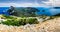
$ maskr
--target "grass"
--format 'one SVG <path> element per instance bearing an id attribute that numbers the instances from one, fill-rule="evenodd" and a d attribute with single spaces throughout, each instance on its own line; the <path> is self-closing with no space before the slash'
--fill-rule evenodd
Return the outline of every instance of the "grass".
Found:
<path id="1" fill-rule="evenodd" d="M 16 26 L 25 25 L 29 23 L 30 24 L 35 24 L 39 23 L 36 18 L 30 18 L 26 17 L 28 18 L 24 17 L 15 17 L 3 15 L 4 18 L 8 20 L 6 21 L 2 21 L 1 24 L 8 25 Z"/>

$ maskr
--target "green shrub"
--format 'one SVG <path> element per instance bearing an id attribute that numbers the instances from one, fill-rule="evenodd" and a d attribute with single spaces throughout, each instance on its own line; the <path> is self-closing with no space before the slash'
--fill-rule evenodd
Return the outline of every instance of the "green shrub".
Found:
<path id="1" fill-rule="evenodd" d="M 32 24 L 37 24 L 38 22 L 36 18 L 31 18 L 29 19 L 21 19 L 17 21 L 15 20 L 17 19 L 13 19 L 1 22 L 3 24 L 15 26 L 26 25 L 27 23 Z"/>
<path id="2" fill-rule="evenodd" d="M 28 24 L 37 24 L 38 22 L 36 18 L 32 18 L 31 19 L 30 18 L 28 22 L 30 23 Z"/>

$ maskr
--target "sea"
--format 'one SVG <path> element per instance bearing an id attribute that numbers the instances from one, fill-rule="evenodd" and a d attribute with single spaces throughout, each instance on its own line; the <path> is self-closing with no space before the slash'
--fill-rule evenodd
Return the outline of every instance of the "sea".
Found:
<path id="1" fill-rule="evenodd" d="M 39 10 L 41 11 L 35 13 L 38 15 L 51 15 L 50 10 L 49 12 L 50 8 L 38 7 L 34 7 Z M 4 14 L 9 15 L 8 12 L 5 12 L 10 8 L 8 7 L 0 7 L 0 14 Z M 44 9 L 44 13 L 43 11 Z"/>

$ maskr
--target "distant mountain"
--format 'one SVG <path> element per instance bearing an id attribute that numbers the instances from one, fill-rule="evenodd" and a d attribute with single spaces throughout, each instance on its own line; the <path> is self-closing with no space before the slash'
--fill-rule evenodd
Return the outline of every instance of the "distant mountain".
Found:
<path id="1" fill-rule="evenodd" d="M 8 11 L 10 15 L 19 16 L 25 16 L 29 17 L 34 16 L 32 17 L 36 16 L 35 12 L 39 12 L 39 10 L 33 7 L 20 7 L 18 8 L 11 6 L 10 9 L 7 10 L 7 13 Z"/>
<path id="2" fill-rule="evenodd" d="M 60 7 L 49 7 L 49 8 L 46 8 L 46 7 L 13 7 L 13 8 L 10 7 L 0 7 L 0 14 L 6 14 L 6 15 L 15 15 L 15 16 L 27 16 L 28 17 L 28 16 L 40 16 L 40 15 L 48 15 L 48 16 L 55 15 L 60 13 Z M 9 12 L 10 9 L 11 11 Z M 13 8 L 15 8 L 13 9 Z"/>

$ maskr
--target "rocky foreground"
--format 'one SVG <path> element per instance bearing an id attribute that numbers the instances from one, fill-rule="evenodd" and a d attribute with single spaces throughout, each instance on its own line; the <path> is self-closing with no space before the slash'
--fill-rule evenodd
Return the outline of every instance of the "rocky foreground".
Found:
<path id="1" fill-rule="evenodd" d="M 33 25 L 28 24 L 24 26 L 18 26 L 20 27 L 14 26 L 9 26 L 1 24 L 0 25 L 0 32 L 60 32 L 60 16 L 59 18 L 55 18 L 50 20 L 48 20 L 42 23 L 36 24 L 31 24 Z"/>

